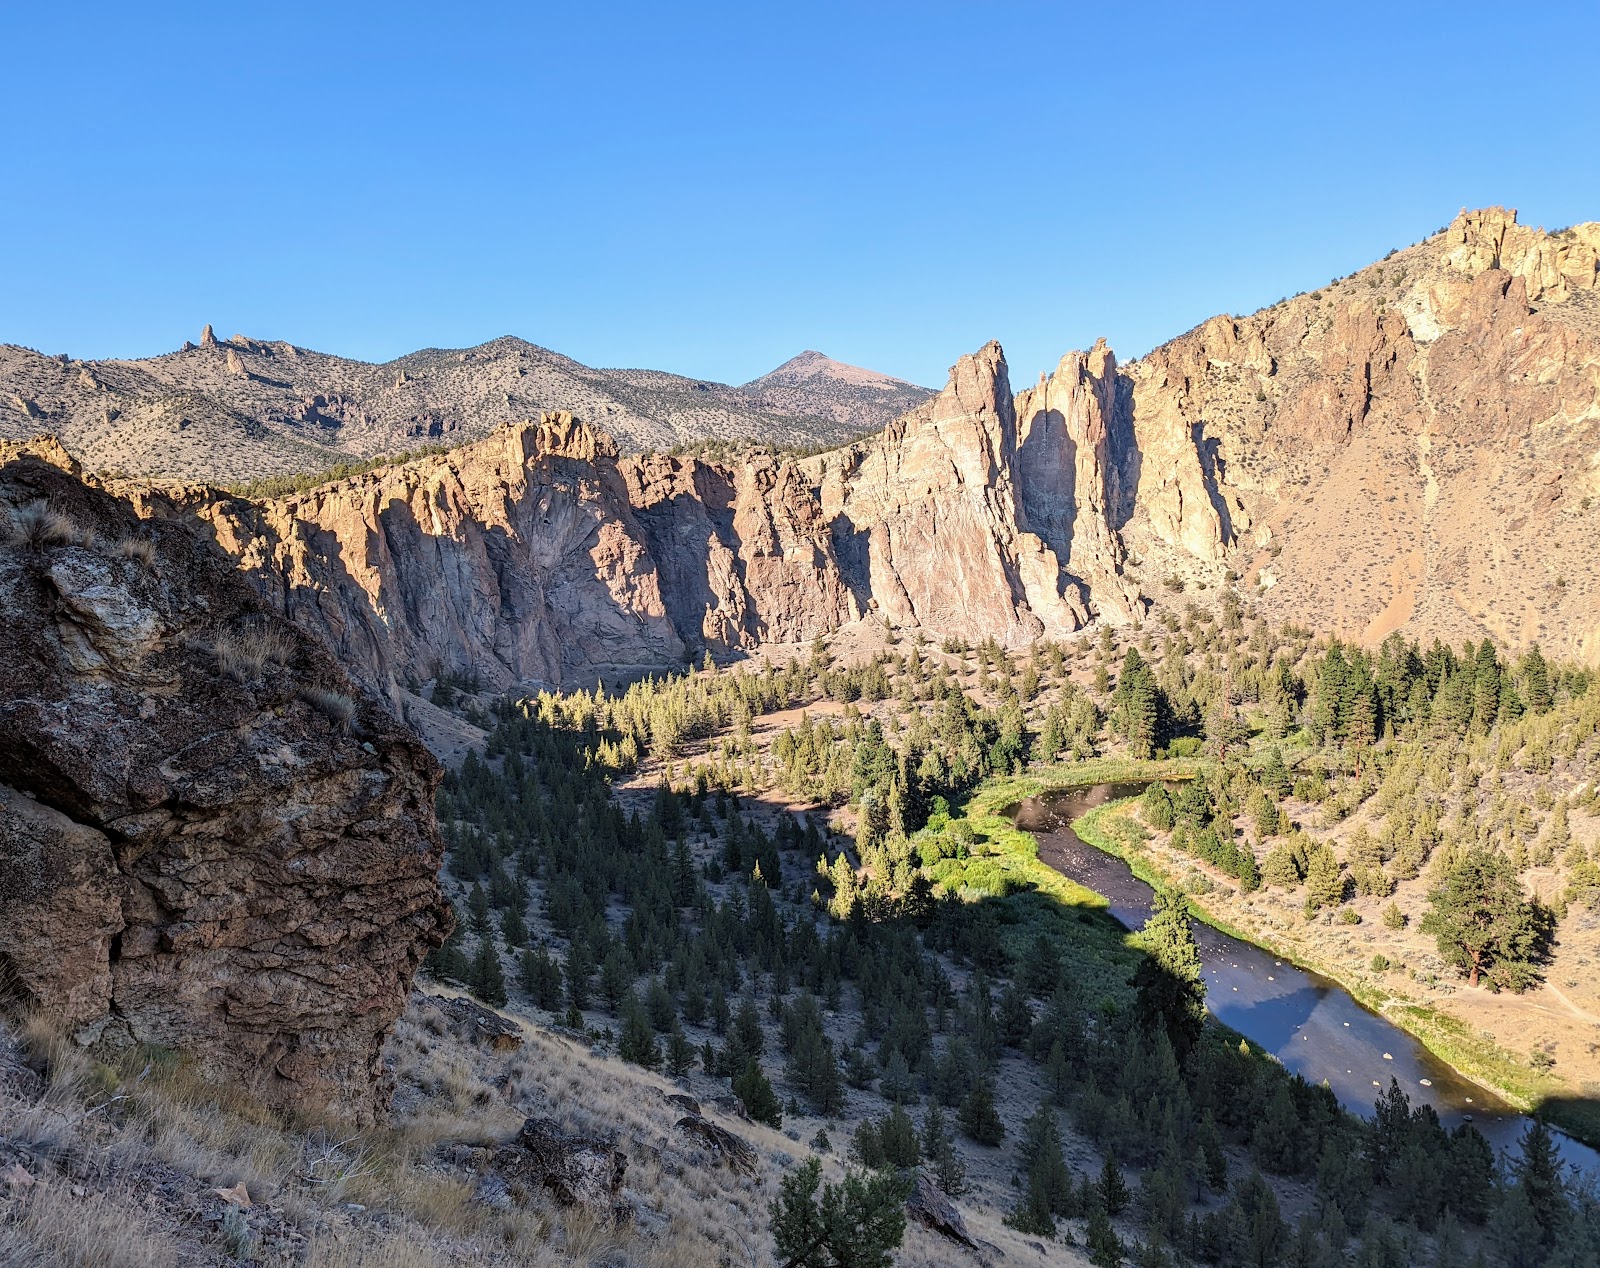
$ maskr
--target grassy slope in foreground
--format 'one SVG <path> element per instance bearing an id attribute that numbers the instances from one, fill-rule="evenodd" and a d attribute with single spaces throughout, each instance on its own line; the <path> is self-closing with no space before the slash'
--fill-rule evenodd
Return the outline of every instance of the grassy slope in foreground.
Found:
<path id="1" fill-rule="evenodd" d="M 1336 982 L 1361 1004 L 1411 1035 L 1440 1060 L 1523 1111 L 1538 1113 L 1583 1142 L 1600 1147 L 1600 1106 L 1580 1100 L 1566 1082 L 1537 1072 L 1492 1041 L 1472 1033 L 1464 1021 L 1397 994 L 1363 976 L 1322 961 L 1299 944 L 1290 947 L 1275 943 L 1251 928 L 1233 925 L 1206 907 L 1203 897 L 1190 896 L 1196 917 L 1223 932 Z M 1142 848 L 1126 817 L 1134 810 L 1131 799 L 1098 806 L 1074 822 L 1073 829 L 1084 842 L 1124 860 L 1137 877 L 1149 884 L 1173 887 L 1177 880 Z M 1144 773 L 1122 774 L 1119 779 L 1171 777 L 1171 763 L 1122 763 L 1131 769 L 1143 765 Z M 1034 780 L 1042 791 L 1110 781 L 1094 778 L 1062 782 Z"/>

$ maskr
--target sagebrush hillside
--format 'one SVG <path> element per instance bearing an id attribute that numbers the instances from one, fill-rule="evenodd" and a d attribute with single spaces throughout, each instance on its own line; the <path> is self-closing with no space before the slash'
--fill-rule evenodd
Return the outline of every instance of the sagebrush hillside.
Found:
<path id="1" fill-rule="evenodd" d="M 9 345 L 0 346 L 0 438 L 21 439 L 44 430 L 54 433 L 92 470 L 229 483 L 308 471 L 430 444 L 460 444 L 514 418 L 536 417 L 544 410 L 566 410 L 610 432 L 625 449 L 666 449 L 685 442 L 750 439 L 800 448 L 838 443 L 879 427 L 929 394 L 925 389 L 835 363 L 812 368 L 799 391 L 784 377 L 738 387 L 651 370 L 600 370 L 511 336 L 467 349 L 424 349 L 378 365 L 309 350 L 285 341 L 214 337 L 207 326 L 199 343 L 166 355 L 136 360 L 78 361 Z"/>

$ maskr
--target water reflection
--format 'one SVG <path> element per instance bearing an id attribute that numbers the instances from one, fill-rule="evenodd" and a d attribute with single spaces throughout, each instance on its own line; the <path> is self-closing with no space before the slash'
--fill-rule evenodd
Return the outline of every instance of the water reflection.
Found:
<path id="1" fill-rule="evenodd" d="M 1432 1105 L 1446 1128 L 1470 1120 L 1496 1150 L 1514 1149 L 1527 1120 L 1490 1093 L 1455 1072 L 1406 1033 L 1365 1008 L 1333 981 L 1282 961 L 1253 946 L 1197 923 L 1194 930 L 1207 985 L 1207 1006 L 1217 1018 L 1277 1057 L 1286 1067 L 1314 1083 L 1326 1081 L 1345 1107 L 1371 1118 L 1374 1100 L 1394 1076 L 1413 1102 Z M 1104 802 L 1140 794 L 1144 783 L 1110 783 L 1027 799 L 1013 812 L 1017 825 L 1036 834 L 1041 861 L 1107 899 L 1111 913 L 1128 929 L 1141 928 L 1151 909 L 1153 891 L 1120 860 L 1084 843 L 1069 826 L 1075 819 Z M 1558 1136 L 1565 1159 L 1591 1173 L 1600 1175 L 1600 1153 L 1567 1137 Z"/>

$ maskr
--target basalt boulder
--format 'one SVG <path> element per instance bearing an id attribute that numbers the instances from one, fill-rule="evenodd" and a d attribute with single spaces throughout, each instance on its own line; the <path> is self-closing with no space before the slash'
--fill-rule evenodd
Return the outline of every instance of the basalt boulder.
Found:
<path id="1" fill-rule="evenodd" d="M 425 953 L 449 933 L 452 918 L 437 885 L 442 847 L 432 808 L 439 769 L 424 747 L 353 683 L 323 644 L 268 608 L 195 523 L 139 519 L 131 505 L 81 476 L 54 441 L 0 446 L 0 866 L 0 1003 L 43 1011 L 85 1043 L 175 1049 L 209 1076 L 241 1082 L 274 1107 L 369 1119 L 385 1099 L 379 1051 Z"/>

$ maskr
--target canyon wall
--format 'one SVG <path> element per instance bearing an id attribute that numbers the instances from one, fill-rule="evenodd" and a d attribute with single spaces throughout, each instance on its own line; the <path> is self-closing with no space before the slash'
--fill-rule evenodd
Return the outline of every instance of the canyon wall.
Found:
<path id="1" fill-rule="evenodd" d="M 1126 622 L 1141 606 L 1136 589 L 1120 575 L 1121 556 L 1107 515 L 1105 403 L 1091 393 L 1065 401 L 1066 427 L 1019 430 L 1003 354 L 994 343 L 957 363 L 945 390 L 868 441 L 811 458 L 789 461 L 759 450 L 733 462 L 665 455 L 621 456 L 609 438 L 564 413 L 506 426 L 471 446 L 338 481 L 290 498 L 256 503 L 201 486 L 125 487 L 146 516 L 199 517 L 271 606 L 322 637 L 354 675 L 391 700 L 441 671 L 475 674 L 490 687 L 623 680 L 711 654 L 723 657 L 770 644 L 800 645 L 863 617 L 975 640 L 992 636 L 1011 646 L 1079 629 L 1097 613 Z M 1050 463 L 1081 466 L 1083 486 L 1096 485 L 1083 514 L 1036 489 L 1031 510 L 1054 543 L 1032 528 L 1024 481 Z M 1088 581 L 1063 569 L 1063 552 L 1074 553 Z"/>
<path id="2" fill-rule="evenodd" d="M 795 461 L 755 448 L 735 459 L 621 454 L 604 434 L 564 413 L 502 427 L 480 442 L 273 501 L 249 502 L 200 487 L 134 491 L 147 513 L 198 513 L 272 606 L 325 637 L 352 672 L 397 703 L 402 689 L 444 670 L 476 673 L 488 684 L 586 685 L 773 644 L 799 644 L 858 619 L 1013 646 L 1099 622 L 1134 623 L 1153 605 L 1207 601 L 1233 585 L 1280 617 L 1374 643 L 1396 629 L 1418 638 L 1483 638 L 1600 661 L 1600 582 L 1592 562 L 1600 504 L 1600 225 L 1547 234 L 1495 209 L 1464 213 L 1443 231 L 1366 269 L 1243 318 L 1220 316 L 1125 366 L 1103 344 L 1064 356 L 1054 373 L 1014 395 L 997 343 L 959 360 L 945 388 L 870 439 Z"/>
<path id="3" fill-rule="evenodd" d="M 1600 535 L 1600 224 L 1585 224 L 1552 235 L 1517 223 L 1515 212 L 1493 208 L 1462 213 L 1443 231 L 1349 276 L 1244 318 L 1217 317 L 1127 367 L 1129 408 L 1139 460 L 1138 519 L 1127 534 L 1155 568 L 1204 577 L 1192 564 L 1209 560 L 1233 572 L 1267 610 L 1323 631 L 1376 643 L 1391 632 L 1450 641 L 1488 636 L 1517 650 L 1534 642 L 1565 657 L 1600 664 L 1600 572 L 1593 559 Z"/>

